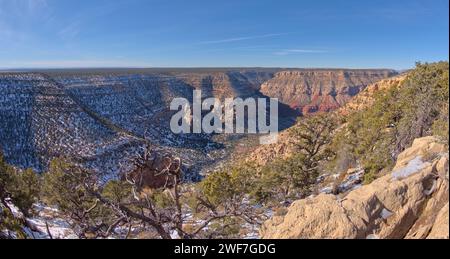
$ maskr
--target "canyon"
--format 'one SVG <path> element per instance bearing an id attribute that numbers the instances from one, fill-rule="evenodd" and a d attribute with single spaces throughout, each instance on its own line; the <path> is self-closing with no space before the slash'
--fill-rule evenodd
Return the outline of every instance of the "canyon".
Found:
<path id="1" fill-rule="evenodd" d="M 370 107 L 374 104 L 375 96 L 381 92 L 398 87 L 401 87 L 402 83 L 406 80 L 407 74 L 403 73 L 389 78 L 378 81 L 365 87 L 362 91 L 336 110 L 329 112 L 335 114 L 343 118 L 347 118 L 354 113 Z M 294 128 L 289 128 L 279 134 L 277 143 L 257 147 L 251 150 L 250 154 L 246 158 L 246 162 L 256 163 L 257 165 L 262 166 L 276 158 L 287 158 L 295 152 L 293 144 L 294 138 L 289 131 Z"/>
<path id="2" fill-rule="evenodd" d="M 326 112 L 338 109 L 369 85 L 397 74 L 392 70 L 368 70 L 318 69 L 237 68 L 233 69 L 162 69 L 56 70 L 24 72 L 0 72 L 0 146 L 8 163 L 20 168 L 32 168 L 39 173 L 45 171 L 50 161 L 57 157 L 67 157 L 96 172 L 103 181 L 117 177 L 124 171 L 132 170 L 129 160 L 147 146 L 156 151 L 171 153 L 182 158 L 185 178 L 195 181 L 203 174 L 227 160 L 237 147 L 250 144 L 241 144 L 248 137 L 244 134 L 218 135 L 209 134 L 178 135 L 171 132 L 169 122 L 174 112 L 170 111 L 170 102 L 177 97 L 192 100 L 193 90 L 202 90 L 204 98 L 215 97 L 221 99 L 235 97 L 280 98 L 280 129 L 289 128 L 299 116 L 316 112 Z"/>

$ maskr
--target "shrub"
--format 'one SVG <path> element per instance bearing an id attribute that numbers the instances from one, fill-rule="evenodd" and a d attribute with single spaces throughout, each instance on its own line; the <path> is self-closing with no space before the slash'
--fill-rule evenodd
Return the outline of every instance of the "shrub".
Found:
<path id="1" fill-rule="evenodd" d="M 15 206 L 26 216 L 30 215 L 30 210 L 34 202 L 37 200 L 39 191 L 39 177 L 31 170 L 27 170 L 22 172 L 13 168 L 6 164 L 0 151 L 0 238 L 3 234 L 2 231 L 13 233 L 14 237 L 19 238 L 27 238 L 27 237 L 23 230 L 25 223 L 23 219 L 14 214 L 10 207 L 11 206 Z M 11 203 L 6 202 L 9 199 Z M 5 236 L 5 238 L 9 238 L 9 236 Z"/>
<path id="2" fill-rule="evenodd" d="M 293 140 L 295 154 L 286 159 L 278 159 L 267 165 L 262 171 L 262 176 L 259 181 L 259 185 L 254 194 L 257 200 L 262 201 L 266 201 L 273 199 L 280 201 L 284 201 L 295 198 L 301 198 L 310 194 L 312 186 L 319 175 L 319 169 L 322 163 L 329 160 L 335 155 L 329 147 L 333 138 L 333 132 L 336 128 L 336 119 L 331 115 L 327 114 L 303 118 L 290 130 L 290 134 Z"/>
<path id="3" fill-rule="evenodd" d="M 338 154 L 347 154 L 347 161 L 359 162 L 366 170 L 365 182 L 369 183 L 374 180 L 382 169 L 391 167 L 399 154 L 412 144 L 413 140 L 417 138 L 434 134 L 439 136 L 448 143 L 448 98 L 449 94 L 448 77 L 448 62 L 439 62 L 431 64 L 422 64 L 418 63 L 416 68 L 408 74 L 407 79 L 400 85 L 376 94 L 373 106 L 352 114 L 347 120 L 349 124 L 334 137 L 334 151 Z"/>

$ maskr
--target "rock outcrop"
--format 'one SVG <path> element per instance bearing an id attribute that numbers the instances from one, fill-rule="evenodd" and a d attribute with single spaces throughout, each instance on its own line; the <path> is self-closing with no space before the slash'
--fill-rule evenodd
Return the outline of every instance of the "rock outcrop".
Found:
<path id="1" fill-rule="evenodd" d="M 283 103 L 293 108 L 298 110 L 303 114 L 308 114 L 318 112 L 327 112 L 338 109 L 363 90 L 369 85 L 392 76 L 396 75 L 396 72 L 391 70 L 350 70 L 328 69 L 306 69 L 304 70 L 295 70 L 283 71 L 276 73 L 274 78 L 268 81 L 261 86 L 261 92 L 265 95 L 273 98 L 277 98 Z"/>
<path id="2" fill-rule="evenodd" d="M 279 134 L 277 143 L 272 144 L 259 146 L 255 148 L 246 154 L 245 155 L 245 162 L 253 163 L 259 166 L 264 166 L 273 161 L 277 159 L 286 159 L 290 157 L 295 151 L 295 147 L 292 135 L 291 136 L 290 130 L 285 130 Z"/>
<path id="3" fill-rule="evenodd" d="M 379 92 L 388 90 L 394 87 L 401 87 L 403 83 L 407 77 L 407 74 L 403 74 L 395 77 L 382 80 L 374 84 L 370 85 L 346 104 L 337 111 L 340 114 L 345 116 L 351 114 L 356 111 L 359 111 L 372 106 L 375 100 L 375 95 Z"/>
<path id="4" fill-rule="evenodd" d="M 412 147 L 404 151 L 398 158 L 398 162 L 391 173 L 380 178 L 370 184 L 350 192 L 346 197 L 339 197 L 332 195 L 324 194 L 295 202 L 284 216 L 276 216 L 264 224 L 261 230 L 261 237 L 268 239 L 278 238 L 283 239 L 364 239 L 368 238 L 381 239 L 400 239 L 449 238 L 449 190 L 448 147 L 440 143 L 433 137 L 425 137 L 414 141 Z"/>
<path id="5" fill-rule="evenodd" d="M 203 98 L 214 97 L 221 99 L 236 97 L 255 97 L 259 95 L 259 89 L 263 83 L 273 78 L 276 70 L 258 70 L 236 70 L 224 71 L 202 72 L 178 73 L 171 73 L 175 78 L 198 90 L 202 90 Z"/>

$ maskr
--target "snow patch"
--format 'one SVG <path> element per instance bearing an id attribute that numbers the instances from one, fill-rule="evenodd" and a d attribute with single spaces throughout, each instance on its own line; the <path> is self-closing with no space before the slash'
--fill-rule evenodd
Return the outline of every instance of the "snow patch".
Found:
<path id="1" fill-rule="evenodd" d="M 435 180 L 433 180 L 433 184 L 429 190 L 424 190 L 424 194 L 427 196 L 428 196 L 432 195 L 435 191 L 437 187 L 437 181 Z"/>
<path id="2" fill-rule="evenodd" d="M 372 235 L 368 235 L 366 239 L 370 240 L 374 239 L 372 240 L 377 240 L 381 238 L 379 236 L 375 234 L 370 234 Z"/>
<path id="3" fill-rule="evenodd" d="M 357 189 L 361 187 L 364 175 L 364 171 L 361 167 L 359 169 L 352 173 L 348 175 L 347 176 L 344 180 L 339 186 L 339 191 L 340 193 L 344 193 L 348 191 L 352 191 Z"/>
<path id="4" fill-rule="evenodd" d="M 393 214 L 393 213 L 385 208 L 384 208 L 381 213 L 381 217 L 385 220 L 392 216 Z"/>
<path id="5" fill-rule="evenodd" d="M 417 173 L 425 168 L 431 164 L 427 162 L 423 162 L 422 158 L 419 156 L 412 160 L 403 168 L 397 170 L 392 173 L 393 178 L 400 180 L 407 178 Z"/>
<path id="6" fill-rule="evenodd" d="M 54 239 L 78 239 L 78 236 L 74 232 L 67 220 L 60 217 L 59 212 L 56 208 L 49 207 L 42 204 L 38 203 L 34 204 L 33 208 L 36 212 L 35 216 L 31 218 L 27 218 L 27 222 L 31 224 L 39 233 L 37 233 L 34 231 L 27 231 L 32 236 L 37 239 L 49 239 L 50 237 L 47 231 L 47 224 L 48 226 L 48 230 Z"/>
<path id="7" fill-rule="evenodd" d="M 322 193 L 327 194 L 332 194 L 333 192 L 333 186 L 328 186 L 323 188 L 318 192 Z"/>

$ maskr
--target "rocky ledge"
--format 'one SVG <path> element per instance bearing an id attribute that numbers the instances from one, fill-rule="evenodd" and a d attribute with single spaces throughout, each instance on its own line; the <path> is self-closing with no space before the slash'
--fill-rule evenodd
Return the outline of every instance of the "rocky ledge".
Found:
<path id="1" fill-rule="evenodd" d="M 449 162 L 448 148 L 432 136 L 414 140 L 412 147 L 404 151 L 399 157 L 397 163 L 392 172 L 378 179 L 372 183 L 351 192 L 343 198 L 332 195 L 324 194 L 295 202 L 288 210 L 284 216 L 276 216 L 264 224 L 261 230 L 261 237 L 268 239 L 402 239 L 449 239 Z"/>

